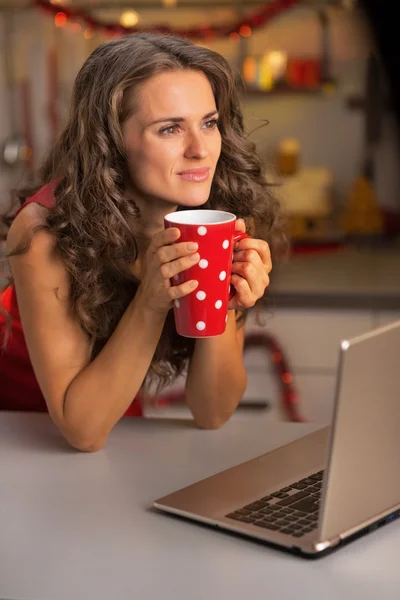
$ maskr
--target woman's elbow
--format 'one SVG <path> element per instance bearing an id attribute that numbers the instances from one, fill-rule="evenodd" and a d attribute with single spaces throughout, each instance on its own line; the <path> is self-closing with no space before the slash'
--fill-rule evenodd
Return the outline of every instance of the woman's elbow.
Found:
<path id="1" fill-rule="evenodd" d="M 87 453 L 97 452 L 103 449 L 105 445 L 107 440 L 107 436 L 87 436 L 74 434 L 62 432 L 66 440 L 70 446 L 76 450 Z"/>
<path id="2" fill-rule="evenodd" d="M 64 414 L 61 418 L 59 416 L 50 413 L 54 421 L 60 432 L 68 444 L 74 449 L 79 451 L 88 453 L 97 452 L 104 448 L 107 441 L 109 432 L 104 428 L 97 426 L 89 426 L 80 422 L 75 419 L 68 418 L 68 416 Z"/>
<path id="3" fill-rule="evenodd" d="M 216 415 L 211 415 L 207 417 L 199 418 L 195 419 L 196 426 L 201 429 L 208 430 L 215 430 L 219 429 L 228 421 L 232 414 L 226 415 L 218 415 L 214 414 Z"/>
<path id="4" fill-rule="evenodd" d="M 76 442 L 69 442 L 73 448 L 79 451 L 88 453 L 97 452 L 103 449 L 107 440 L 98 439 L 100 440 L 88 441 L 84 440 L 80 440 Z"/>

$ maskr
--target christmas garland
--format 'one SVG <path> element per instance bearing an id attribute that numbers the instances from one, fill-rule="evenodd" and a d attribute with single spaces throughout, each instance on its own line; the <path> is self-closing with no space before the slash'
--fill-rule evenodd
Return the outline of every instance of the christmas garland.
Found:
<path id="1" fill-rule="evenodd" d="M 86 10 L 51 4 L 48 0 L 33 0 L 33 4 L 47 14 L 54 17 L 58 14 L 63 14 L 69 22 L 80 22 L 92 30 L 100 30 L 109 35 L 118 36 L 151 30 L 161 33 L 203 40 L 209 40 L 219 37 L 240 36 L 247 37 L 255 30 L 263 26 L 275 17 L 298 4 L 302 0 L 272 0 L 257 10 L 251 15 L 236 22 L 224 25 L 210 25 L 206 27 L 173 28 L 163 24 L 147 27 L 127 27 L 115 22 L 104 22 L 93 17 L 91 13 Z"/>

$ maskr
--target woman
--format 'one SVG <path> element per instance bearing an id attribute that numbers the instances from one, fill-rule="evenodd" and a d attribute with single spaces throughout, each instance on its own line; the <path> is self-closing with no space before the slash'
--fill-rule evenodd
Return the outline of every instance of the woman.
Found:
<path id="1" fill-rule="evenodd" d="M 66 440 L 77 449 L 91 452 L 103 447 L 112 428 L 124 414 L 140 414 L 140 396 L 156 381 L 159 390 L 187 367 L 186 401 L 199 428 L 217 428 L 233 414 L 247 385 L 242 356 L 244 331 L 235 314 L 254 305 L 268 286 L 271 257 L 267 240 L 279 233 L 277 202 L 269 195 L 259 159 L 244 135 L 239 103 L 231 70 L 222 56 L 178 38 L 153 34 L 136 34 L 101 44 L 87 59 L 76 78 L 69 121 L 41 170 L 39 190 L 27 198 L 10 226 L 6 244 L 14 283 L 4 293 L 3 304 L 12 319 L 4 317 L 2 325 L 5 349 L 0 359 L 0 408 L 46 409 Z M 225 209 L 238 215 L 238 230 L 252 223 L 252 238 L 240 240 L 235 253 L 231 282 L 237 292 L 231 302 L 226 332 L 219 337 L 195 340 L 182 338 L 175 332 L 172 301 L 193 292 L 197 284 L 194 280 L 172 288 L 169 278 L 199 261 L 195 246 L 180 243 L 177 228 L 163 229 L 163 216 L 171 211 L 199 207 Z"/>

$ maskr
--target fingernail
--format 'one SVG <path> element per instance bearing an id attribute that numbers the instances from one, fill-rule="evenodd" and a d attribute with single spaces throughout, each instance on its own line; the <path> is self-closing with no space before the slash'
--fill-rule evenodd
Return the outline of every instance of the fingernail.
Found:
<path id="1" fill-rule="evenodd" d="M 193 289 L 197 287 L 198 285 L 198 281 L 192 280 L 190 283 L 190 287 Z"/>
<path id="2" fill-rule="evenodd" d="M 187 244 L 187 250 L 192 251 L 196 251 L 198 248 L 198 244 L 194 242 L 191 242 Z"/>
<path id="3" fill-rule="evenodd" d="M 195 261 L 194 262 L 198 260 L 199 259 L 199 255 L 200 254 L 196 253 L 194 254 L 189 257 L 191 261 Z"/>

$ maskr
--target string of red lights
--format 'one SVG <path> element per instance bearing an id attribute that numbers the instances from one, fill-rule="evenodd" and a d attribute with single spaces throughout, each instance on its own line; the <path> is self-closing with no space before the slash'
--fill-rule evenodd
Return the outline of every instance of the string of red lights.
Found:
<path id="1" fill-rule="evenodd" d="M 211 25 L 204 27 L 175 28 L 162 24 L 152 26 L 151 30 L 166 34 L 186 37 L 199 40 L 211 40 L 215 38 L 228 37 L 233 40 L 237 40 L 241 37 L 250 37 L 253 31 L 265 25 L 271 20 L 300 2 L 300 0 L 274 0 L 254 11 L 250 16 L 225 25 Z M 69 23 L 77 25 L 76 29 L 85 29 L 88 33 L 86 37 L 91 37 L 90 32 L 99 31 L 111 37 L 121 37 L 127 34 L 150 30 L 150 28 L 137 26 L 131 27 L 126 27 L 116 22 L 105 22 L 94 17 L 92 11 L 57 5 L 52 4 L 47 0 L 33 0 L 33 5 L 40 9 L 43 13 L 53 17 L 57 27 L 62 27 Z"/>

